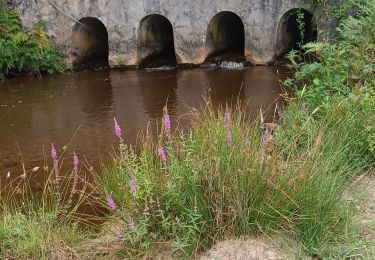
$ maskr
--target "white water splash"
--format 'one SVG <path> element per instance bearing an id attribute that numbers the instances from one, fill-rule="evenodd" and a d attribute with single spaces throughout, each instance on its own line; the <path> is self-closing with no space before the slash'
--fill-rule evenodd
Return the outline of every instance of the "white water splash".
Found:
<path id="1" fill-rule="evenodd" d="M 162 66 L 160 67 L 146 68 L 143 70 L 147 72 L 162 71 L 170 71 L 176 69 L 176 66 Z"/>
<path id="2" fill-rule="evenodd" d="M 245 63 L 243 62 L 226 61 L 222 61 L 224 62 L 220 62 L 219 65 L 220 68 L 231 69 L 241 69 L 245 67 Z"/>

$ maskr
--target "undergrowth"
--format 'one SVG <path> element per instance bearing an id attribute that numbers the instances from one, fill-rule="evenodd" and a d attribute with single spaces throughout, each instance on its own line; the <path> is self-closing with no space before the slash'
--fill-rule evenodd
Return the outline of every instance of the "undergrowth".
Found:
<path id="1" fill-rule="evenodd" d="M 249 123 L 239 108 L 231 113 L 227 111 L 214 111 L 208 106 L 204 111 L 192 113 L 192 129 L 185 132 L 179 131 L 172 135 L 162 133 L 156 145 L 147 135 L 139 155 L 120 138 L 120 153 L 117 166 L 98 177 L 98 186 L 103 188 L 108 200 L 113 200 L 118 207 L 111 206 L 115 217 L 122 220 L 118 232 L 123 240 L 125 257 L 138 257 L 158 243 L 171 243 L 175 251 L 189 257 L 209 248 L 213 242 L 227 237 L 251 234 L 270 233 L 281 229 L 299 240 L 309 254 L 323 256 L 323 249 L 346 239 L 354 208 L 352 204 L 341 201 L 344 191 L 353 178 L 372 163 L 372 158 L 363 144 L 362 113 L 354 113 L 344 105 L 340 104 L 330 113 L 318 119 L 295 104 L 291 104 L 281 124 L 264 124 L 262 131 L 260 122 Z M 340 117 L 347 114 L 351 117 Z"/>

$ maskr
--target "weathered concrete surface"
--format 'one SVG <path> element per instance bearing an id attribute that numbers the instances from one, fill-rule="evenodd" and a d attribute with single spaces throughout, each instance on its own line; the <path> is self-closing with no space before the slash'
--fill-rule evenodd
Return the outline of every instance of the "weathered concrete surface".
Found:
<path id="1" fill-rule="evenodd" d="M 245 58 L 255 64 L 266 64 L 274 60 L 276 54 L 277 34 L 279 22 L 283 15 L 291 9 L 300 7 L 300 0 L 136 0 L 29 0 L 18 0 L 13 4 L 15 9 L 20 15 L 22 22 L 29 26 L 41 19 L 46 20 L 48 25 L 47 32 L 58 49 L 67 59 L 71 58 L 72 50 L 73 27 L 79 19 L 86 17 L 94 17 L 99 19 L 106 27 L 108 31 L 109 49 L 109 61 L 112 66 L 118 63 L 126 65 L 135 65 L 140 63 L 137 53 L 139 48 L 138 31 L 141 19 L 150 14 L 160 14 L 168 18 L 173 27 L 176 54 L 178 63 L 201 63 L 206 59 L 207 53 L 206 42 L 207 28 L 211 19 L 218 13 L 222 11 L 232 11 L 242 19 L 245 31 Z M 318 23 L 318 27 L 322 25 Z"/>

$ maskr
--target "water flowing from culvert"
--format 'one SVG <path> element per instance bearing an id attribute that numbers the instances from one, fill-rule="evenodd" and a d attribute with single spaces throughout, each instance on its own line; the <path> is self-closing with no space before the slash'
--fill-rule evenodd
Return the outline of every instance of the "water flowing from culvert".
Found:
<path id="1" fill-rule="evenodd" d="M 35 78 L 13 79 L 1 82 L 0 95 L 0 176 L 3 182 L 9 170 L 14 177 L 22 174 L 21 160 L 25 163 L 26 170 L 43 165 L 43 158 L 48 157 L 51 143 L 61 152 L 63 147 L 67 146 L 66 155 L 69 160 L 74 149 L 81 159 L 98 167 L 98 155 L 111 160 L 111 154 L 117 142 L 113 126 L 115 116 L 123 130 L 123 137 L 127 143 L 135 144 L 138 134 L 146 128 L 148 123 L 155 130 L 162 115 L 164 107 L 167 103 L 173 126 L 177 119 L 183 124 L 190 107 L 198 107 L 204 104 L 209 93 L 214 107 L 239 99 L 249 114 L 256 114 L 269 108 L 271 121 L 275 107 L 284 102 L 280 96 L 282 89 L 279 79 L 283 79 L 289 72 L 283 67 L 251 67 L 242 70 L 209 69 L 146 71 L 97 71 L 73 73 Z M 239 68 L 239 63 L 223 63 L 228 68 Z M 36 177 L 43 172 L 38 171 Z"/>
<path id="2" fill-rule="evenodd" d="M 246 62 L 242 62 L 228 61 L 222 61 L 224 62 L 220 62 L 219 65 L 220 68 L 229 69 L 242 69 L 246 67 Z"/>

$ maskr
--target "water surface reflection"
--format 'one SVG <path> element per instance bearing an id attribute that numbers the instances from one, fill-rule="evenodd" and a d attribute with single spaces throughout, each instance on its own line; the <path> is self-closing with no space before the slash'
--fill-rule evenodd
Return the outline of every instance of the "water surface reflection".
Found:
<path id="1" fill-rule="evenodd" d="M 3 179 L 9 170 L 16 175 L 21 174 L 20 170 L 21 154 L 27 169 L 43 165 L 43 156 L 47 156 L 51 142 L 61 151 L 64 146 L 68 145 L 67 156 L 74 150 L 81 156 L 85 156 L 89 162 L 98 162 L 98 155 L 108 158 L 117 142 L 113 132 L 113 120 L 115 116 L 123 128 L 124 136 L 127 143 L 135 144 L 138 134 L 145 129 L 149 122 L 154 130 L 162 114 L 162 109 L 167 104 L 172 120 L 176 120 L 188 112 L 190 107 L 196 108 L 205 103 L 210 94 L 214 108 L 241 100 L 249 114 L 255 114 L 267 108 L 272 112 L 276 105 L 282 103 L 280 81 L 289 73 L 285 68 L 269 67 L 253 67 L 243 70 L 212 70 L 206 69 L 159 71 L 104 71 L 71 73 L 46 77 L 42 79 L 13 79 L 1 83 L 0 94 L 0 176 Z"/>

